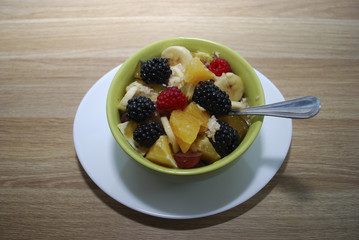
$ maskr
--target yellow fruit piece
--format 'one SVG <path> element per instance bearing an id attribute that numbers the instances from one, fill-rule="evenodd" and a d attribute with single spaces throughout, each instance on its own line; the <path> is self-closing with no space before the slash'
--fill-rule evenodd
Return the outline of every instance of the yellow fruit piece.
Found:
<path id="1" fill-rule="evenodd" d="M 156 144 L 152 145 L 147 154 L 146 157 L 149 160 L 160 165 L 172 168 L 177 168 L 177 165 L 173 157 L 169 143 L 167 136 L 163 135 L 159 137 L 159 139 L 154 143 Z"/>
<path id="2" fill-rule="evenodd" d="M 215 76 L 201 61 L 198 57 L 194 57 L 186 67 L 185 74 L 185 82 L 189 83 L 195 86 L 196 85 L 201 81 L 206 81 L 214 78 Z"/>
<path id="3" fill-rule="evenodd" d="M 201 58 L 199 59 L 203 60 L 209 64 L 210 63 L 213 61 L 213 57 L 210 54 L 203 52 L 198 51 L 194 53 L 193 56 L 196 57 Z"/>
<path id="4" fill-rule="evenodd" d="M 199 135 L 198 137 L 191 146 L 191 151 L 196 152 L 200 152 L 204 155 L 202 155 L 202 159 L 208 161 L 212 163 L 220 159 L 220 155 L 216 152 L 213 146 L 210 141 L 206 135 L 202 134 L 203 135 Z"/>
<path id="5" fill-rule="evenodd" d="M 171 112 L 170 120 L 170 124 L 173 132 L 176 138 L 177 142 L 181 149 L 183 153 L 187 152 L 190 146 L 195 140 L 198 134 L 201 124 L 201 123 L 198 119 L 187 113 L 181 110 L 175 110 Z"/>
<path id="6" fill-rule="evenodd" d="M 118 126 L 121 131 L 126 138 L 131 139 L 133 138 L 133 133 L 137 127 L 138 125 L 138 123 L 131 121 L 127 121 L 123 123 L 120 123 Z"/>
<path id="7" fill-rule="evenodd" d="M 167 117 L 166 116 L 162 116 L 160 119 L 163 127 L 168 138 L 168 140 L 169 142 L 172 147 L 173 152 L 176 153 L 179 151 L 179 146 L 177 142 L 174 134 L 170 125 Z"/>
<path id="8" fill-rule="evenodd" d="M 148 148 L 141 146 L 137 145 L 133 138 L 133 133 L 137 127 L 138 125 L 138 123 L 131 121 L 126 121 L 126 122 L 118 124 L 118 127 L 124 136 L 128 141 L 130 145 L 142 155 L 144 156 L 148 150 Z"/>
<path id="9" fill-rule="evenodd" d="M 199 133 L 200 132 L 204 132 L 207 128 L 207 124 L 210 117 L 210 115 L 207 111 L 200 109 L 196 103 L 194 102 L 189 103 L 184 110 L 184 112 L 189 114 L 191 115 L 200 121 L 200 125 L 201 125 Z"/>
<path id="10" fill-rule="evenodd" d="M 236 130 L 237 130 L 238 134 L 240 137 L 240 141 L 242 141 L 246 134 L 248 130 L 248 126 L 245 120 L 240 116 L 235 115 L 232 115 L 228 116 L 224 116 L 219 118 L 219 120 L 226 122 L 233 128 Z"/>
<path id="11" fill-rule="evenodd" d="M 184 83 L 182 87 L 180 88 L 181 90 L 185 95 L 187 100 L 190 101 L 191 101 L 193 94 L 194 94 L 195 86 L 189 83 Z"/>
<path id="12" fill-rule="evenodd" d="M 176 137 L 176 140 L 182 152 L 185 153 L 190 149 L 191 145 L 191 143 L 184 142 L 184 141 L 179 138 Z"/>
<path id="13" fill-rule="evenodd" d="M 230 100 L 233 101 L 238 101 L 242 98 L 244 91 L 244 85 L 242 80 L 241 77 L 231 72 L 226 72 L 228 73 L 224 73 L 219 77 L 217 77 L 214 84 L 222 90 L 226 92 L 228 95 Z"/>

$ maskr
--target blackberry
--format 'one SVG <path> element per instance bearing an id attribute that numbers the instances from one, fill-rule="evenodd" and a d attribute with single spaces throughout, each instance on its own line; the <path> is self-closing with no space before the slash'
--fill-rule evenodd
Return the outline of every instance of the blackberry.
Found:
<path id="1" fill-rule="evenodd" d="M 126 117 L 129 121 L 130 120 L 137 122 L 140 122 L 145 120 L 152 116 L 152 115 L 155 110 L 155 105 L 150 98 L 145 97 L 141 96 L 136 96 L 138 97 L 131 98 L 128 102 L 126 109 L 127 110 Z"/>
<path id="2" fill-rule="evenodd" d="M 220 129 L 216 131 L 214 137 L 214 142 L 211 138 L 210 140 L 212 144 L 217 152 L 222 158 L 230 154 L 233 150 L 237 148 L 240 142 L 240 138 L 238 134 L 237 130 L 233 129 L 228 123 L 221 121 L 217 120 L 220 125 Z"/>
<path id="3" fill-rule="evenodd" d="M 223 91 L 215 85 L 210 81 L 201 81 L 196 87 L 193 95 L 192 100 L 208 111 L 212 115 L 220 116 L 225 115 L 229 113 L 231 109 L 231 102 L 227 93 Z"/>
<path id="4" fill-rule="evenodd" d="M 152 121 L 151 122 L 145 123 L 138 126 L 135 130 L 133 134 L 133 137 L 136 142 L 142 146 L 147 147 L 151 147 L 157 140 L 160 136 L 164 134 L 164 130 L 162 126 L 159 123 Z"/>
<path id="5" fill-rule="evenodd" d="M 140 70 L 141 79 L 147 84 L 152 83 L 162 84 L 166 84 L 166 82 L 169 78 L 171 76 L 172 72 L 168 63 L 168 59 L 166 58 L 153 58 L 152 60 L 148 60 L 144 62 L 141 61 L 141 65 Z"/>

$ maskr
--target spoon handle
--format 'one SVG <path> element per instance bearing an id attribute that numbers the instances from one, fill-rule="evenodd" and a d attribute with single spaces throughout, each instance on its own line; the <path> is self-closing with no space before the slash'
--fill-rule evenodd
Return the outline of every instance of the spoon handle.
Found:
<path id="1" fill-rule="evenodd" d="M 303 119 L 310 118 L 314 116 L 319 112 L 321 107 L 321 103 L 319 99 L 313 96 L 307 96 L 303 97 L 297 98 L 291 100 L 260 106 L 239 109 L 235 109 L 230 112 L 229 115 L 261 115 L 281 117 L 290 118 L 299 118 Z"/>

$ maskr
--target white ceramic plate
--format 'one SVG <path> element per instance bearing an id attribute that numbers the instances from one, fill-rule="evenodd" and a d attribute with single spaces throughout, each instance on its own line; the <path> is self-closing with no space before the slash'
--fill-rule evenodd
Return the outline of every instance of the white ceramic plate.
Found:
<path id="1" fill-rule="evenodd" d="M 132 159 L 122 150 L 113 137 L 107 124 L 106 109 L 107 92 L 111 82 L 120 65 L 109 72 L 97 81 L 84 97 L 78 108 L 74 122 L 74 142 L 77 155 L 84 169 L 93 181 L 106 193 L 119 202 L 133 209 L 143 213 L 159 217 L 175 219 L 186 219 L 203 217 L 219 213 L 230 209 L 242 203 L 252 197 L 264 187 L 276 173 L 282 164 L 287 154 L 290 145 L 292 133 L 292 119 L 265 117 L 261 131 L 251 147 L 229 168 L 217 175 L 210 178 L 200 179 L 190 179 L 186 181 L 178 181 L 178 176 L 167 176 L 147 169 Z M 256 71 L 263 85 L 267 104 L 284 100 L 280 92 L 264 75 Z"/>

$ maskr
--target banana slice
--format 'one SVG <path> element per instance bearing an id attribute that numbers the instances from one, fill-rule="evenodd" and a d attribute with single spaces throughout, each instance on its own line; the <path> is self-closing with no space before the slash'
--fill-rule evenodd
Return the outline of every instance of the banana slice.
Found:
<path id="1" fill-rule="evenodd" d="M 206 66 L 207 66 L 208 63 L 208 65 L 213 61 L 213 57 L 210 54 L 203 52 L 198 51 L 194 53 L 193 56 L 196 57 L 200 58 L 202 62 L 203 61 L 204 61 Z"/>
<path id="2" fill-rule="evenodd" d="M 242 98 L 244 91 L 244 85 L 242 79 L 237 75 L 233 73 L 229 72 L 230 73 L 224 73 L 219 77 L 215 79 L 217 80 L 213 83 L 228 94 L 231 101 L 238 101 Z"/>
<path id="3" fill-rule="evenodd" d="M 172 147 L 173 152 L 176 153 L 179 151 L 179 146 L 177 142 L 174 134 L 168 120 L 166 116 L 162 116 L 164 117 L 161 117 L 161 121 L 166 134 L 168 137 L 168 139 Z"/>
<path id="4" fill-rule="evenodd" d="M 154 88 L 146 86 L 144 83 L 140 83 L 143 81 L 135 81 L 126 87 L 126 91 L 128 91 L 130 88 L 135 87 L 137 88 L 137 90 L 135 94 L 135 96 L 142 96 L 150 98 L 152 101 L 156 101 L 158 96 L 158 92 L 162 91 L 162 89 L 160 90 L 155 90 Z"/>
<path id="5" fill-rule="evenodd" d="M 118 106 L 118 109 L 122 111 L 125 111 L 127 106 L 128 100 L 130 100 L 136 93 L 138 89 L 137 87 L 132 87 L 128 89 L 125 95 L 121 100 Z"/>
<path id="6" fill-rule="evenodd" d="M 157 91 L 154 89 L 146 86 L 139 81 L 135 81 L 126 87 L 126 93 L 124 97 L 121 100 L 118 106 L 118 109 L 122 111 L 126 111 L 126 108 L 128 101 L 129 100 L 134 97 L 137 96 L 144 96 L 149 98 L 153 101 L 157 101 L 155 100 L 157 99 L 159 90 Z"/>
<path id="7" fill-rule="evenodd" d="M 231 101 L 232 109 L 238 109 L 250 107 L 249 106 L 246 98 L 242 98 L 241 101 L 237 102 L 239 101 Z"/>
<path id="8" fill-rule="evenodd" d="M 180 63 L 185 67 L 191 60 L 193 58 L 191 53 L 187 48 L 180 46 L 172 46 L 167 48 L 162 52 L 161 57 L 164 58 L 168 58 L 170 66 L 172 66 L 176 65 Z"/>

